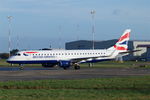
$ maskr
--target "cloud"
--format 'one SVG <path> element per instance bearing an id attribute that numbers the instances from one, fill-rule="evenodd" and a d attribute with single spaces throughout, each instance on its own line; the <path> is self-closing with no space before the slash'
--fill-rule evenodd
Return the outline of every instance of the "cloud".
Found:
<path id="1" fill-rule="evenodd" d="M 88 1 L 82 0 L 83 1 L 79 0 L 2 0 L 4 1 L 0 1 L 0 12 L 12 13 L 19 14 L 36 14 L 42 16 L 47 16 L 52 18 L 53 17 L 57 18 L 58 17 L 65 18 L 88 19 L 90 18 L 90 14 L 89 13 L 91 9 L 95 9 L 96 11 L 96 18 L 102 20 L 118 20 L 122 19 L 127 20 L 133 20 L 141 18 L 144 19 L 148 19 L 150 15 L 149 13 L 148 15 L 149 9 L 149 8 L 144 9 L 146 8 L 137 7 L 136 10 L 134 9 L 132 5 L 130 5 L 127 7 L 121 4 L 118 4 L 116 7 L 116 3 L 109 5 L 111 4 L 106 4 L 105 6 L 101 4 L 94 4 L 97 2 L 95 1 L 100 2 L 97 0 L 92 1 L 86 0 Z"/>
<path id="2" fill-rule="evenodd" d="M 116 9 L 112 11 L 112 15 L 118 16 L 122 16 L 129 15 L 129 12 L 125 10 L 117 9 Z"/>
<path id="3" fill-rule="evenodd" d="M 121 10 L 117 9 L 116 9 L 114 10 L 113 10 L 112 14 L 117 16 L 121 14 Z"/>
<path id="4" fill-rule="evenodd" d="M 86 5 L 80 6 L 82 5 L 78 5 L 79 1 L 80 0 L 6 0 L 2 2 L 0 2 L 0 12 L 8 13 L 11 14 L 15 15 L 20 14 L 28 14 L 44 16 L 48 16 L 52 18 L 54 17 L 55 18 L 61 17 L 62 18 L 75 18 L 85 19 L 86 15 L 87 15 L 90 8 L 86 7 Z"/>
<path id="5" fill-rule="evenodd" d="M 71 3 L 72 4 L 79 1 L 80 0 L 3 0 L 5 1 L 0 1 L 0 12 L 21 12 L 25 13 L 26 12 L 33 13 L 37 13 L 41 12 L 41 13 L 54 10 L 58 11 L 56 10 L 60 9 L 61 11 L 62 7 L 64 9 L 68 7 L 71 7 Z"/>

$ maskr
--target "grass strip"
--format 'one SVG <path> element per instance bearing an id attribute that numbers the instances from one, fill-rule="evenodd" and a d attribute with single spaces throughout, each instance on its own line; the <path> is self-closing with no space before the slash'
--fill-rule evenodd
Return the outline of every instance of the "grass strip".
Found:
<path id="1" fill-rule="evenodd" d="M 25 89 L 21 89 L 17 90 L 13 89 L 14 90 L 0 90 L 0 100 L 33 100 L 149 100 L 150 98 L 149 91 L 143 90 L 138 91 L 134 90 L 131 91 L 127 90 L 94 90 L 69 90 L 65 89 L 53 90 L 39 89 L 41 90 L 29 89 L 31 90 Z"/>
<path id="2" fill-rule="evenodd" d="M 44 80 L 26 81 L 14 81 L 0 82 L 0 88 L 3 89 L 98 89 L 96 90 L 103 89 L 110 89 L 123 90 L 121 89 L 128 90 L 132 90 L 138 89 L 136 90 L 146 89 L 150 89 L 150 76 L 139 76 L 141 77 L 136 77 L 118 78 L 109 78 L 91 79 L 87 79 L 69 80 Z"/>
<path id="3" fill-rule="evenodd" d="M 16 81 L 0 82 L 0 100 L 28 100 L 77 100 L 150 100 L 150 76 L 142 76 L 140 77 L 136 77 L 116 78 L 110 78 L 90 79 L 70 80 L 46 80 L 28 81 Z"/>

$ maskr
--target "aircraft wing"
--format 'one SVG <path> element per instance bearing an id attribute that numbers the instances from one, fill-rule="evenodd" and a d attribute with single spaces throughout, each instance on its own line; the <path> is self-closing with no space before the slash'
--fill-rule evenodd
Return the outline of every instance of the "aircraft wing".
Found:
<path id="1" fill-rule="evenodd" d="M 111 57 L 112 55 L 115 51 L 113 51 L 110 55 L 106 56 L 99 56 L 89 57 L 77 58 L 72 59 L 70 60 L 74 63 L 80 63 L 92 60 L 99 58 Z"/>
<path id="2" fill-rule="evenodd" d="M 97 58 L 104 57 L 111 57 L 109 56 L 98 56 L 94 57 L 88 57 L 78 58 L 72 59 L 70 60 L 74 63 L 78 63 L 83 62 L 90 60 L 93 60 Z"/>

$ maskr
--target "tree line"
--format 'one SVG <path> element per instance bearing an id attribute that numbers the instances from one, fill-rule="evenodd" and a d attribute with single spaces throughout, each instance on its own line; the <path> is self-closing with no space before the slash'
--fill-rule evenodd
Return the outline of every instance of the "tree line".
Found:
<path id="1" fill-rule="evenodd" d="M 0 59 L 8 59 L 9 57 L 9 55 L 12 56 L 16 54 L 19 50 L 18 49 L 14 49 L 10 51 L 10 54 L 8 53 L 0 53 Z"/>

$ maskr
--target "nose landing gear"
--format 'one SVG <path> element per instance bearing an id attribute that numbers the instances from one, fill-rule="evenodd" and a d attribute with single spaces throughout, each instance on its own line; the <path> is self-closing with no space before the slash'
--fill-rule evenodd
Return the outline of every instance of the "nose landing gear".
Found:
<path id="1" fill-rule="evenodd" d="M 21 70 L 25 69 L 24 68 L 23 64 L 19 64 L 19 69 Z"/>

